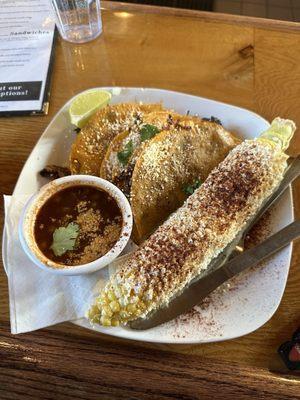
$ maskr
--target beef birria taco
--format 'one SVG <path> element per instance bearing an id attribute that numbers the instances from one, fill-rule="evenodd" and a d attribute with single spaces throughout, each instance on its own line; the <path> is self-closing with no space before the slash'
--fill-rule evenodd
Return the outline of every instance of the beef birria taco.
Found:
<path id="1" fill-rule="evenodd" d="M 145 146 L 136 162 L 132 177 L 130 199 L 136 230 L 135 241 L 140 243 L 145 239 L 173 212 L 184 203 L 185 199 L 206 179 L 212 169 L 224 159 L 230 150 L 240 142 L 235 136 L 216 123 L 192 119 L 189 123 L 174 130 L 166 130 L 158 134 Z"/>
<path id="2" fill-rule="evenodd" d="M 111 142 L 116 135 L 129 129 L 137 123 L 144 113 L 148 113 L 155 110 L 162 110 L 161 104 L 120 103 L 115 105 L 109 105 L 102 108 L 95 114 L 81 130 L 77 136 L 72 146 L 70 154 L 70 169 L 72 174 L 87 174 L 99 176 L 101 163 L 108 147 Z"/>
<path id="3" fill-rule="evenodd" d="M 115 184 L 129 197 L 131 184 L 131 179 L 135 164 L 142 150 L 145 146 L 147 142 L 153 138 L 157 134 L 163 130 L 168 130 L 174 128 L 174 121 L 181 116 L 168 110 L 159 110 L 148 113 L 144 113 L 136 124 L 115 136 L 108 148 L 102 162 L 100 170 L 100 177 L 108 180 Z"/>

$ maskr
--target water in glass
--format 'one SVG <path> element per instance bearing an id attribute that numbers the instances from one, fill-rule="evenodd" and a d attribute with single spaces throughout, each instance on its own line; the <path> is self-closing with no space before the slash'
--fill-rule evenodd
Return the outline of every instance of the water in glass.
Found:
<path id="1" fill-rule="evenodd" d="M 52 4 L 56 15 L 56 20 L 59 31 L 62 37 L 69 42 L 82 43 L 92 40 L 100 34 L 102 30 L 100 0 L 52 0 Z"/>

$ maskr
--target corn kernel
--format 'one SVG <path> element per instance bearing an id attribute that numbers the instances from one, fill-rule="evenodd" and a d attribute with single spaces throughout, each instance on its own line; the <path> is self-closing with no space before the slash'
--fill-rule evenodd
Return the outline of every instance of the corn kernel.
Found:
<path id="1" fill-rule="evenodd" d="M 100 316 L 99 314 L 97 315 L 92 316 L 94 317 L 90 317 L 90 319 L 92 323 L 96 323 L 99 324 L 100 322 Z"/>
<path id="2" fill-rule="evenodd" d="M 106 298 L 98 297 L 96 300 L 96 305 L 97 303 L 98 307 L 102 308 L 102 306 L 107 304 L 107 300 Z"/>
<path id="3" fill-rule="evenodd" d="M 122 296 L 122 292 L 119 286 L 115 286 L 114 288 L 114 292 L 117 298 L 120 298 Z"/>
<path id="4" fill-rule="evenodd" d="M 131 314 L 135 312 L 136 311 L 136 307 L 135 304 L 128 304 L 126 308 L 127 311 Z"/>
<path id="5" fill-rule="evenodd" d="M 111 326 L 111 321 L 110 319 L 103 316 L 102 316 L 100 320 L 100 323 L 104 326 Z"/>
<path id="6" fill-rule="evenodd" d="M 111 325 L 116 327 L 117 326 L 121 325 L 120 324 L 120 321 L 117 319 L 113 318 L 111 321 Z"/>
<path id="7" fill-rule="evenodd" d="M 97 298 L 104 301 L 106 301 L 107 295 L 104 290 L 102 292 L 101 290 L 100 296 Z"/>
<path id="8" fill-rule="evenodd" d="M 116 299 L 116 297 L 113 291 L 111 290 L 109 290 L 107 294 L 108 299 L 111 301 L 117 300 Z"/>
<path id="9" fill-rule="evenodd" d="M 125 310 L 121 310 L 120 313 L 120 315 L 121 319 L 125 319 L 124 320 L 128 318 L 129 315 L 128 314 Z"/>
<path id="10" fill-rule="evenodd" d="M 102 315 L 106 316 L 107 317 L 111 317 L 113 315 L 113 311 L 111 310 L 109 306 L 103 306 L 102 309 Z"/>
<path id="11" fill-rule="evenodd" d="M 88 315 L 92 315 L 97 314 L 99 313 L 99 309 L 97 305 L 93 305 L 90 309 L 89 308 Z"/>
<path id="12" fill-rule="evenodd" d="M 120 310 L 120 306 L 118 302 L 119 301 L 111 301 L 109 305 L 111 310 L 114 312 L 118 312 Z"/>
<path id="13" fill-rule="evenodd" d="M 121 297 L 118 299 L 120 306 L 125 308 L 127 304 L 127 299 L 123 297 Z"/>
<path id="14" fill-rule="evenodd" d="M 141 300 L 138 304 L 138 309 L 140 310 L 144 310 L 146 308 L 146 304 L 142 301 Z"/>

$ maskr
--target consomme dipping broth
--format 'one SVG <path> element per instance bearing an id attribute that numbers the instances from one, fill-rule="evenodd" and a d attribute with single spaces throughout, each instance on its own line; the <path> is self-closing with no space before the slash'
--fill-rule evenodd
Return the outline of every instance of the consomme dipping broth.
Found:
<path id="1" fill-rule="evenodd" d="M 123 220 L 121 211 L 115 199 L 105 191 L 90 185 L 74 185 L 61 190 L 54 194 L 43 204 L 38 213 L 35 221 L 34 230 L 34 235 L 37 245 L 42 253 L 49 259 L 56 263 L 71 266 L 82 265 L 93 261 L 105 255 L 115 244 L 118 240 L 121 233 Z"/>

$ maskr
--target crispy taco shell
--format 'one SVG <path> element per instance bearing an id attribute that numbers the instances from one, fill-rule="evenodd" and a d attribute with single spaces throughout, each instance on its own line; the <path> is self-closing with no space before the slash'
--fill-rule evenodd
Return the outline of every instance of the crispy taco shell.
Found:
<path id="1" fill-rule="evenodd" d="M 100 177 L 101 177 L 110 181 L 117 185 L 125 194 L 129 196 L 131 184 L 131 177 L 137 158 L 148 141 L 147 139 L 142 141 L 140 132 L 142 127 L 146 125 L 154 125 L 159 131 L 171 128 L 174 123 L 174 121 L 181 117 L 169 110 L 159 110 L 148 113 L 144 113 L 138 124 L 134 126 L 129 130 L 124 131 L 115 136 L 108 147 L 100 168 Z M 123 151 L 130 141 L 132 145 L 132 153 L 129 158 L 127 163 L 120 162 L 118 158 L 118 153 Z"/>
<path id="2" fill-rule="evenodd" d="M 99 110 L 82 129 L 76 138 L 72 146 L 70 154 L 70 169 L 73 174 L 82 174 L 99 175 L 100 167 L 108 146 L 114 137 L 118 134 L 128 129 L 136 123 L 143 113 L 147 113 L 156 110 L 162 109 L 161 104 L 154 104 L 120 103 L 122 104 L 109 105 Z"/>
<path id="3" fill-rule="evenodd" d="M 188 185 L 192 185 L 196 180 L 204 181 L 212 169 L 222 161 L 230 150 L 240 142 L 235 136 L 216 123 L 197 121 L 194 117 L 188 120 L 186 127 L 175 130 L 163 131 L 149 141 L 138 158 L 132 175 L 131 194 L 130 198 L 136 229 L 135 241 L 139 244 L 146 238 L 173 212 L 184 202 L 187 197 L 185 190 Z"/>

